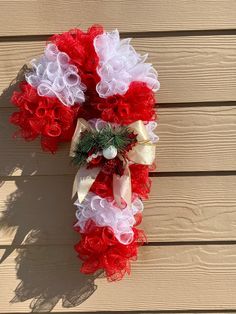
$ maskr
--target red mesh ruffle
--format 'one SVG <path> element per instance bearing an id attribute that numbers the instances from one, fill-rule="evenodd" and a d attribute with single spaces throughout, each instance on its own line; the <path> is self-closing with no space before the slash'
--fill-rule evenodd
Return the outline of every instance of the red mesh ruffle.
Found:
<path id="1" fill-rule="evenodd" d="M 93 44 L 94 38 L 98 35 L 103 33 L 103 28 L 98 25 L 94 25 L 85 32 L 81 30 L 76 28 L 64 33 L 60 34 L 55 34 L 48 40 L 55 43 L 59 50 L 64 52 L 68 54 L 71 59 L 71 63 L 77 65 L 78 69 L 82 81 L 86 86 L 88 92 L 95 89 L 96 85 L 100 80 L 96 70 L 99 60 L 97 55 Z"/>
<path id="2" fill-rule="evenodd" d="M 30 141 L 41 135 L 41 145 L 43 150 L 55 153 L 60 142 L 66 142 L 71 140 L 75 129 L 78 109 L 78 105 L 68 107 L 64 105 L 56 98 L 42 97 L 38 95 L 36 89 L 32 87 L 26 82 L 22 82 L 20 85 L 21 91 L 15 91 L 11 99 L 12 103 L 18 107 L 19 111 L 13 113 L 10 118 L 10 122 L 20 127 L 20 129 L 15 135 L 21 136 L 26 140 Z"/>
<path id="3" fill-rule="evenodd" d="M 98 195 L 103 198 L 111 199 L 112 201 L 113 197 L 113 177 L 112 175 L 108 175 L 104 173 L 101 171 L 96 178 L 95 182 L 92 185 L 90 189 L 90 191 L 97 195 Z"/>
<path id="4" fill-rule="evenodd" d="M 148 199 L 151 187 L 151 180 L 149 177 L 149 166 L 145 165 L 137 164 L 131 164 L 130 167 L 131 178 L 132 190 L 133 193 L 138 195 L 140 198 L 144 199 Z"/>
<path id="5" fill-rule="evenodd" d="M 149 171 L 150 167 L 146 165 L 136 164 L 132 164 L 134 165 L 130 165 L 132 192 L 133 193 L 142 199 L 147 199 L 150 192 L 151 186 L 151 180 L 149 177 Z M 91 187 L 90 191 L 100 196 L 101 197 L 106 198 L 113 201 L 113 173 L 105 172 L 102 169 L 95 181 Z"/>
<path id="6" fill-rule="evenodd" d="M 105 160 L 105 162 L 103 165 L 101 170 L 92 186 L 91 185 L 90 191 L 100 196 L 100 197 L 107 198 L 111 200 L 113 200 L 113 174 L 115 173 L 121 175 L 123 174 L 123 165 L 122 161 L 118 158 L 115 158 L 111 160 Z"/>
<path id="7" fill-rule="evenodd" d="M 155 120 L 155 109 L 154 111 L 155 100 L 153 91 L 143 82 L 132 82 L 129 87 L 128 91 L 123 95 L 117 95 L 111 96 L 105 99 L 97 97 L 90 99 L 91 107 L 95 109 L 93 118 L 101 118 L 106 121 L 125 125 L 129 124 L 138 120 L 147 121 Z M 85 111 L 80 114 L 86 116 Z M 97 114 L 100 110 L 100 115 Z"/>
<path id="8" fill-rule="evenodd" d="M 105 227 L 96 227 L 92 221 L 87 224 L 87 229 L 85 233 L 81 234 L 81 239 L 79 243 L 75 245 L 75 250 L 77 251 L 79 258 L 83 261 L 82 263 L 81 272 L 87 274 L 93 274 L 99 270 L 104 270 L 106 276 L 109 281 L 121 280 L 126 273 L 130 274 L 131 267 L 130 262 L 137 259 L 138 247 L 142 245 L 146 242 L 146 238 L 144 232 L 133 227 L 134 239 L 130 244 L 126 245 L 121 244 L 115 237 L 112 229 Z"/>

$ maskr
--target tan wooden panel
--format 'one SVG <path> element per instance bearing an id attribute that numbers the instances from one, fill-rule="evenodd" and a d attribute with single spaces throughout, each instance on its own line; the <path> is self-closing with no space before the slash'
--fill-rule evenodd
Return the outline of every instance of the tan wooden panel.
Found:
<path id="1" fill-rule="evenodd" d="M 176 37 L 146 38 L 138 38 L 133 41 L 134 45 L 140 53 L 148 52 L 150 56 L 150 60 L 158 71 L 161 84 L 161 89 L 158 95 L 158 103 L 177 103 L 215 101 L 236 101 L 236 36 L 230 35 L 228 36 L 198 36 Z M 16 76 L 22 66 L 43 51 L 44 42 L 4 42 L 0 44 L 0 90 L 8 89 L 0 99 L 0 106 L 4 107 L 9 106 L 9 95 L 14 87 L 8 88 L 10 83 Z"/>
<path id="2" fill-rule="evenodd" d="M 216 310 L 210 311 L 205 310 L 200 312 L 202 313 L 200 314 L 213 314 L 211 313 L 218 314 L 233 314 L 236 312 L 233 310 Z M 119 314 L 150 314 L 150 313 L 147 309 L 147 311 L 133 311 L 129 312 L 125 311 L 119 311 Z M 117 311 L 99 311 L 99 314 L 117 314 Z M 194 314 L 197 312 L 194 310 L 188 310 L 187 314 Z M 178 309 L 178 314 L 186 314 L 186 311 L 180 311 Z M 176 311 L 168 311 L 168 314 L 176 314 Z M 151 313 L 154 314 L 160 314 L 160 312 L 158 311 L 152 311 Z M 63 311 L 63 314 L 67 314 L 72 312 Z M 94 312 L 88 311 L 90 312 L 86 311 L 85 314 L 90 314 Z M 61 312 L 52 311 L 52 313 L 56 314 Z M 0 313 L 3 314 L 8 314 L 6 313 Z M 161 314 L 163 314 L 162 312 Z"/>
<path id="3" fill-rule="evenodd" d="M 80 27 L 85 29 L 93 23 L 99 23 L 103 25 L 108 29 L 119 28 L 120 31 L 131 32 L 158 31 L 193 30 L 218 29 L 231 29 L 236 27 L 236 5 L 234 0 L 197 0 L 151 0 L 147 1 L 143 0 L 120 0 L 112 1 L 108 0 L 70 1 L 49 1 L 45 0 L 41 1 L 8 1 L 0 2 L 0 13 L 1 27 L 0 36 L 13 35 L 18 35 L 47 34 L 64 31 L 73 27 Z"/>
<path id="4" fill-rule="evenodd" d="M 236 148 L 236 108 L 233 106 L 210 106 L 208 107 L 158 108 L 159 118 L 159 124 L 156 131 L 160 138 L 157 148 L 157 170 L 161 172 L 164 171 L 202 171 L 225 170 L 236 170 L 235 154 Z"/>
<path id="5" fill-rule="evenodd" d="M 235 157 L 236 145 L 236 108 L 233 106 L 211 106 L 205 107 L 166 108 L 162 107 L 158 109 L 159 116 L 158 120 L 159 124 L 155 132 L 160 136 L 160 140 L 157 146 L 157 158 L 156 160 L 158 172 L 200 171 L 229 170 L 236 170 L 236 161 Z M 69 174 L 75 172 L 75 168 L 70 164 L 68 154 L 69 148 L 69 144 L 61 145 L 59 151 L 53 155 L 49 153 L 42 152 L 39 141 L 27 142 L 21 139 L 13 139 L 12 136 L 15 132 L 16 128 L 8 123 L 8 118 L 14 109 L 6 108 L 0 108 L 0 149 L 1 153 L 0 164 L 0 175 L 4 176 L 15 175 L 30 175 Z"/>
<path id="6" fill-rule="evenodd" d="M 1 312 L 16 313 L 31 312 L 29 306 L 31 301 L 31 306 L 35 312 L 50 310 L 54 307 L 54 311 L 82 312 L 87 311 L 126 311 L 185 310 L 217 310 L 236 309 L 235 289 L 236 271 L 236 247 L 232 245 L 224 246 L 188 246 L 150 247 L 141 248 L 138 261 L 132 264 L 132 275 L 117 283 L 109 283 L 104 279 L 95 279 L 97 289 L 94 293 L 93 278 L 86 278 L 79 273 L 79 262 L 75 256 L 72 247 L 55 246 L 37 247 L 26 248 L 12 253 L 0 266 L 0 287 L 1 291 L 0 302 Z M 15 291 L 18 297 L 13 300 L 25 300 L 25 302 L 9 303 L 15 296 Z M 77 308 L 72 305 L 81 303 Z M 61 306 L 61 297 L 63 303 L 65 307 Z"/>
<path id="7" fill-rule="evenodd" d="M 161 177 L 153 178 L 153 184 L 149 202 L 145 201 L 144 217 L 142 226 L 146 232 L 150 243 L 156 241 L 160 242 L 191 241 L 225 241 L 236 240 L 235 226 L 236 222 L 236 176 L 185 176 L 181 177 Z M 7 245 L 13 242 L 15 246 L 22 243 L 29 244 L 69 244 L 73 245 L 78 239 L 78 235 L 72 230 L 72 226 L 75 221 L 75 209 L 70 200 L 73 176 L 37 176 L 35 177 L 17 177 L 7 181 L 3 181 L 0 191 L 0 245 Z"/>

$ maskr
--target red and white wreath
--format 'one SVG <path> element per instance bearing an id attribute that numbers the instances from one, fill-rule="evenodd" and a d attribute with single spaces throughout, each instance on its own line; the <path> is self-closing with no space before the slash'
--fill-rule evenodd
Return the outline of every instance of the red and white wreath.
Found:
<path id="1" fill-rule="evenodd" d="M 20 127 L 16 133 L 28 141 L 40 137 L 42 149 L 55 153 L 60 142 L 71 141 L 70 155 L 74 164 L 78 169 L 73 186 L 73 196 L 77 195 L 76 206 L 76 219 L 75 230 L 80 233 L 81 239 L 74 247 L 82 262 L 81 273 L 92 274 L 102 269 L 109 281 L 120 280 L 126 273 L 130 274 L 130 261 L 137 259 L 138 247 L 146 242 L 145 233 L 137 227 L 142 220 L 143 200 L 148 198 L 151 184 L 148 171 L 154 167 L 155 153 L 155 145 L 158 138 L 153 132 L 156 127 L 155 101 L 154 94 L 159 88 L 157 73 L 150 63 L 146 63 L 147 55 L 139 55 L 130 43 L 131 39 L 120 39 L 119 31 L 105 32 L 101 26 L 93 26 L 86 32 L 76 29 L 60 34 L 56 34 L 49 38 L 42 56 L 31 61 L 32 68 L 25 73 L 25 81 L 21 82 L 19 91 L 15 91 L 11 101 L 18 107 L 18 111 L 12 114 L 10 121 Z"/>

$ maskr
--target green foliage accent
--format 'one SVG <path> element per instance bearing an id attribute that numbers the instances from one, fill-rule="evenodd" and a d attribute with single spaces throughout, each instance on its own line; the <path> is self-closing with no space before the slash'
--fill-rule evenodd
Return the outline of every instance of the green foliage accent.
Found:
<path id="1" fill-rule="evenodd" d="M 131 143 L 129 136 L 132 132 L 126 127 L 119 126 L 114 128 L 109 124 L 101 130 L 97 135 L 97 144 L 99 145 L 100 149 L 105 149 L 112 145 L 117 148 L 118 151 L 121 152 Z"/>
<path id="2" fill-rule="evenodd" d="M 129 128 L 125 126 L 120 126 L 114 127 L 109 124 L 100 131 L 99 132 L 95 130 L 90 131 L 86 130 L 81 134 L 79 143 L 77 144 L 75 152 L 75 156 L 72 160 L 73 163 L 79 167 L 86 163 L 86 159 L 88 158 L 90 152 L 94 153 L 94 154 L 107 148 L 112 145 L 117 148 L 118 153 L 123 154 L 127 151 L 129 145 L 136 143 L 136 137 L 133 132 Z"/>

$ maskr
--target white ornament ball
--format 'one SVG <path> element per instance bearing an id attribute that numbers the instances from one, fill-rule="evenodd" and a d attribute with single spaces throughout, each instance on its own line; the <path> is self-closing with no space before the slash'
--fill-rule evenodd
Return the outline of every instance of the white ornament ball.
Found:
<path id="1" fill-rule="evenodd" d="M 103 156 L 107 159 L 114 159 L 117 155 L 117 151 L 116 146 L 115 148 L 112 144 L 111 146 L 107 147 L 109 148 L 103 149 Z"/>

